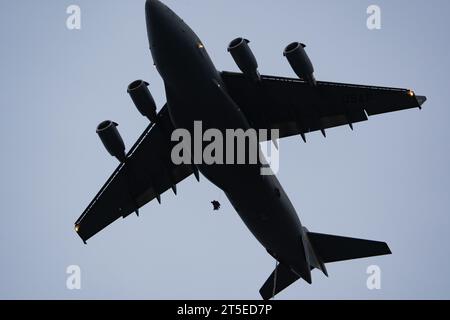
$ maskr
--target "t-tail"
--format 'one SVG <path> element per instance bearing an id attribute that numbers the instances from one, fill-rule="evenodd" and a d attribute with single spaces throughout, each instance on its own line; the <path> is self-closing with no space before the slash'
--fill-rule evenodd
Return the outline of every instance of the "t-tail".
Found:
<path id="1" fill-rule="evenodd" d="M 303 228 L 302 236 L 301 240 L 305 251 L 304 253 L 307 263 L 310 267 L 310 270 L 315 269 L 319 269 L 328 277 L 328 273 L 324 263 L 335 262 L 391 254 L 389 247 L 385 242 L 374 241 L 309 232 L 306 228 Z M 305 277 L 296 273 L 288 266 L 280 263 L 266 281 L 260 290 L 261 297 L 266 300 L 270 299 L 301 278 L 311 284 L 311 279 L 310 274 Z"/>

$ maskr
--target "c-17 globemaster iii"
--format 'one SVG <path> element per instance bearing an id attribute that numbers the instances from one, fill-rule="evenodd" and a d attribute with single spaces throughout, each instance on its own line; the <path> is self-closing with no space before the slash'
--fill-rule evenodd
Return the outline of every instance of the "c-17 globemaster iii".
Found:
<path id="1" fill-rule="evenodd" d="M 259 291 L 264 299 L 271 298 L 300 278 L 311 284 L 311 269 L 319 269 L 327 276 L 326 263 L 389 254 L 390 250 L 386 243 L 311 232 L 302 225 L 292 204 L 275 175 L 261 175 L 261 164 L 218 164 L 190 163 L 174 164 L 171 158 L 171 151 L 174 145 L 171 136 L 175 129 L 185 129 L 193 134 L 195 121 L 200 121 L 205 130 L 214 128 L 223 132 L 228 129 L 277 129 L 280 138 L 298 135 L 306 142 L 306 134 L 317 131 L 326 136 L 326 129 L 344 125 L 352 129 L 355 123 L 367 120 L 369 116 L 412 108 L 420 108 L 427 98 L 415 94 L 413 90 L 317 81 L 314 76 L 314 69 L 302 43 L 294 42 L 285 47 L 284 54 L 298 78 L 260 75 L 258 65 L 246 39 L 238 38 L 231 42 L 228 49 L 242 73 L 218 72 L 209 56 L 203 43 L 187 24 L 159 0 L 146 0 L 145 9 L 149 44 L 154 63 L 165 84 L 167 103 L 158 111 L 146 82 L 139 80 L 130 84 L 128 91 L 138 110 L 150 120 L 149 126 L 127 154 L 115 122 L 105 120 L 96 130 L 107 149 L 121 163 L 75 224 L 75 230 L 84 242 L 119 218 L 128 216 L 155 198 L 161 203 L 161 194 L 170 189 L 177 193 L 177 184 L 192 174 L 199 180 L 201 173 L 211 182 L 223 190 L 229 200 L 250 231 L 278 263 L 276 268 Z"/>

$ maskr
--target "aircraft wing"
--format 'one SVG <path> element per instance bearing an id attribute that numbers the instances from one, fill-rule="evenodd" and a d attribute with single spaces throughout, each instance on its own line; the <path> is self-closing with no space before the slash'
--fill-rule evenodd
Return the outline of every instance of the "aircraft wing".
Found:
<path id="1" fill-rule="evenodd" d="M 173 127 L 169 118 L 167 107 L 165 105 L 158 115 L 158 120 L 147 128 L 129 152 L 125 163 L 120 164 L 74 225 L 75 229 L 84 242 L 119 218 L 124 218 L 134 212 L 138 213 L 138 209 L 156 198 L 160 202 L 160 195 L 171 188 L 176 194 L 176 184 L 183 180 L 194 172 L 191 165 L 174 165 L 170 157 L 173 146 L 170 137 Z"/>
<path id="2" fill-rule="evenodd" d="M 241 73 L 222 72 L 222 76 L 228 91 L 233 100 L 237 103 L 255 129 L 280 129 L 280 138 L 300 134 L 305 141 L 305 133 L 321 130 L 325 136 L 326 129 L 343 125 L 349 125 L 353 130 L 353 123 L 367 121 L 369 116 L 412 108 L 420 108 L 427 98 L 423 96 L 416 96 L 412 90 L 381 87 L 325 82 L 317 82 L 317 87 L 312 87 L 304 80 L 269 76 L 261 76 L 261 82 L 252 82 Z"/>

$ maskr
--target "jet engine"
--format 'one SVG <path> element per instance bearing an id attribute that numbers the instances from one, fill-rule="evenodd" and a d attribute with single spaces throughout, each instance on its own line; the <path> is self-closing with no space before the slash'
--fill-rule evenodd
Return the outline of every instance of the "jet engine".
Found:
<path id="1" fill-rule="evenodd" d="M 129 85 L 127 91 L 129 94 L 139 112 L 150 120 L 150 122 L 155 122 L 157 118 L 156 105 L 154 100 L 148 88 L 148 83 L 142 80 L 136 80 Z"/>
<path id="2" fill-rule="evenodd" d="M 262 80 L 258 71 L 258 64 L 256 59 L 248 44 L 250 41 L 246 39 L 242 38 L 237 38 L 230 42 L 228 47 L 228 51 L 232 56 L 239 68 L 247 77 L 256 82 Z"/>
<path id="3" fill-rule="evenodd" d="M 121 162 L 125 162 L 126 158 L 125 151 L 125 145 L 123 140 L 117 128 L 118 124 L 112 121 L 107 120 L 99 124 L 96 131 L 100 138 L 106 149 L 111 155 L 115 157 Z"/>
<path id="4" fill-rule="evenodd" d="M 316 86 L 316 81 L 314 75 L 314 68 L 304 48 L 307 47 L 303 44 L 298 42 L 293 42 L 286 47 L 283 54 L 289 62 L 292 68 L 299 78 L 306 81 L 310 86 Z"/>

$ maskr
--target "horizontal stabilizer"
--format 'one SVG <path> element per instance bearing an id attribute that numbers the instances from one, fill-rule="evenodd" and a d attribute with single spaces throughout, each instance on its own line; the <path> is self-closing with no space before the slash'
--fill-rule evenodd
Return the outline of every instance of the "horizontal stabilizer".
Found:
<path id="1" fill-rule="evenodd" d="M 291 271 L 289 267 L 288 267 L 283 264 L 279 264 L 266 281 L 260 290 L 260 294 L 264 300 L 268 300 L 272 298 L 277 294 L 301 278 Z M 275 283 L 275 288 L 273 287 Z"/>
<path id="2" fill-rule="evenodd" d="M 308 232 L 307 235 L 317 256 L 320 258 L 323 263 L 327 263 L 348 260 L 383 255 L 392 254 L 387 244 L 383 242 L 351 238 L 332 235 L 323 234 Z"/>

